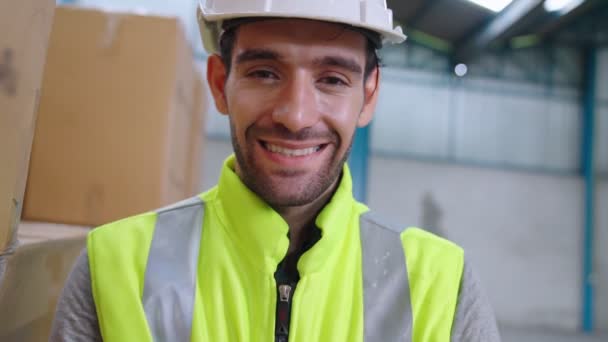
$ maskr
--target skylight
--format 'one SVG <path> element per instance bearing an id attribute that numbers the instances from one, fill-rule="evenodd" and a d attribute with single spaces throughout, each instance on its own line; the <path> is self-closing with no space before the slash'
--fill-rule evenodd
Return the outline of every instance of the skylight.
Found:
<path id="1" fill-rule="evenodd" d="M 501 11 L 513 1 L 514 0 L 467 0 L 488 9 L 494 12 L 499 12 Z"/>
<path id="2" fill-rule="evenodd" d="M 546 0 L 544 3 L 544 7 L 546 11 L 551 12 L 567 12 L 573 9 L 579 5 L 584 1 L 582 0 Z"/>

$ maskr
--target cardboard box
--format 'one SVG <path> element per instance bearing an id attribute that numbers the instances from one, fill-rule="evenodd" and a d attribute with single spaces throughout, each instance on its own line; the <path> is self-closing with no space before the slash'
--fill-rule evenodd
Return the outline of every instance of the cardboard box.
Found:
<path id="1" fill-rule="evenodd" d="M 32 141 L 34 130 L 44 63 L 56 0 L 22 0 L 20 1 L 0 1 L 0 174 L 0 255 L 9 251 L 13 242 L 21 211 Z"/>
<path id="2" fill-rule="evenodd" d="M 65 7 L 57 7 L 49 48 L 38 121 L 32 153 L 23 217 L 28 220 L 93 226 L 157 208 L 199 193 L 197 169 L 201 159 L 201 140 L 206 104 L 205 93 L 181 24 L 176 18 L 141 16 Z"/>
<path id="3" fill-rule="evenodd" d="M 12 341 L 29 342 L 48 341 L 56 307 L 56 303 L 75 260 L 85 246 L 86 235 L 89 229 L 77 227 L 38 223 L 21 223 L 18 234 L 19 244 L 14 254 L 0 256 L 0 315 L 0 341 Z"/>

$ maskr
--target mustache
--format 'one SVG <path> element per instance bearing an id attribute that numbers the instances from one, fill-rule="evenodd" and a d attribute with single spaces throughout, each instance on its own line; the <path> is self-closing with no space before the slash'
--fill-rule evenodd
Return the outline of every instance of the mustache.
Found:
<path id="1" fill-rule="evenodd" d="M 283 140 L 302 141 L 317 139 L 322 140 L 326 140 L 337 144 L 340 140 L 337 132 L 330 130 L 321 130 L 310 127 L 305 128 L 296 132 L 291 131 L 283 125 L 275 125 L 271 127 L 250 126 L 246 132 L 247 137 L 251 135 L 256 136 L 269 136 Z"/>

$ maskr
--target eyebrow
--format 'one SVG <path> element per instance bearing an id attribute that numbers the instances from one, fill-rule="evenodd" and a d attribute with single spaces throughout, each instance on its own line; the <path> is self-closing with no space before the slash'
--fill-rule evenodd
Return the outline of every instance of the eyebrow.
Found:
<path id="1" fill-rule="evenodd" d="M 333 66 L 345 69 L 354 73 L 362 74 L 362 68 L 359 63 L 358 63 L 353 59 L 340 56 L 326 56 L 314 60 L 312 64 L 319 66 Z"/>
<path id="2" fill-rule="evenodd" d="M 362 74 L 363 72 L 362 68 L 358 62 L 353 59 L 335 55 L 331 56 L 326 56 L 314 59 L 313 61 L 313 65 L 318 66 L 332 66 L 342 68 L 357 74 Z M 240 64 L 253 61 L 266 60 L 272 60 L 277 61 L 285 58 L 275 50 L 255 48 L 256 49 L 248 49 L 243 51 L 236 56 L 235 63 Z"/>
<path id="3" fill-rule="evenodd" d="M 239 64 L 252 61 L 261 60 L 278 60 L 283 59 L 281 55 L 275 51 L 267 49 L 247 49 L 237 55 L 235 60 L 236 64 Z"/>

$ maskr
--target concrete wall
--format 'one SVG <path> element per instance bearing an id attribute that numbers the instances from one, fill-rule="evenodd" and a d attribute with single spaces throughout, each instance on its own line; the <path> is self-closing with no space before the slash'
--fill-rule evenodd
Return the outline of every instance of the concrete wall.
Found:
<path id="1" fill-rule="evenodd" d="M 368 198 L 370 207 L 390 220 L 407 225 L 422 225 L 457 242 L 465 248 L 467 255 L 483 282 L 501 323 L 505 325 L 575 330 L 579 322 L 581 225 L 582 219 L 582 181 L 574 177 L 505 171 L 373 157 L 371 161 Z M 231 144 L 225 140 L 209 140 L 203 167 L 205 188 L 215 185 L 223 159 L 231 152 Z"/>
<path id="2" fill-rule="evenodd" d="M 596 127 L 596 139 L 597 153 L 596 158 L 597 160 L 596 165 L 600 172 L 608 173 L 608 48 L 604 48 L 599 51 L 597 55 L 596 88 L 596 114 L 597 118 Z"/>
<path id="3" fill-rule="evenodd" d="M 596 166 L 601 176 L 597 183 L 596 209 L 595 224 L 596 228 L 595 241 L 595 261 L 594 265 L 596 272 L 594 277 L 596 286 L 596 325 L 600 330 L 608 331 L 608 48 L 603 48 L 598 53 L 598 63 L 596 77 L 597 86 L 596 91 L 596 108 L 597 122 L 595 130 L 596 134 Z"/>
<path id="4" fill-rule="evenodd" d="M 413 225 L 422 225 L 462 245 L 469 259 L 479 274 L 491 299 L 500 322 L 505 325 L 573 330 L 578 327 L 582 207 L 582 181 L 575 177 L 505 171 L 439 164 L 423 163 L 396 159 L 374 158 L 371 164 L 369 206 L 395 221 Z M 429 210 L 434 212 L 435 219 L 428 219 Z"/>

